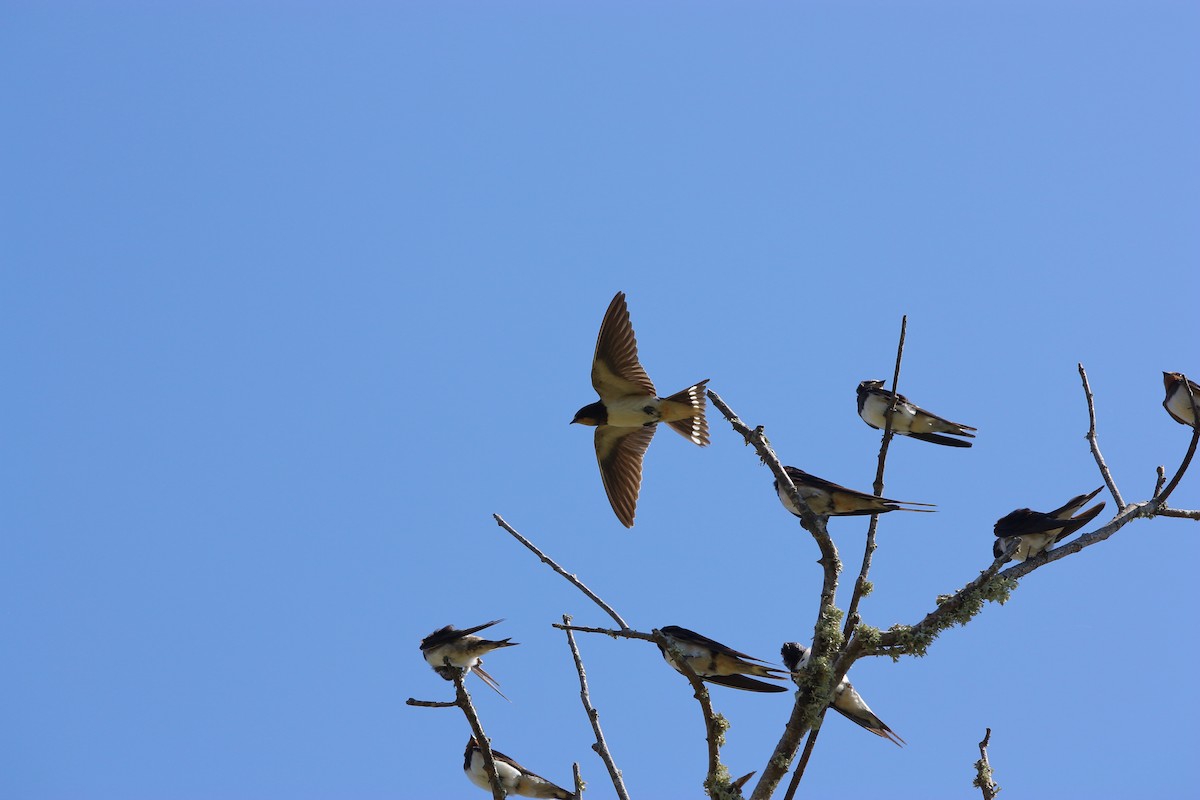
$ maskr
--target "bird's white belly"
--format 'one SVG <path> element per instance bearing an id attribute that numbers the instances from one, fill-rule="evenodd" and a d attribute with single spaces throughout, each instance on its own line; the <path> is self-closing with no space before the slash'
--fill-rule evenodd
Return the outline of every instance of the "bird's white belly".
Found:
<path id="1" fill-rule="evenodd" d="M 1168 407 L 1176 416 L 1189 422 L 1189 424 L 1195 425 L 1195 420 L 1191 405 L 1191 400 L 1188 395 L 1186 388 L 1180 386 L 1173 394 L 1171 398 L 1168 402 Z M 1196 398 L 1198 407 L 1200 405 L 1200 395 Z"/>
<path id="2" fill-rule="evenodd" d="M 482 752 L 477 750 L 472 753 L 471 768 L 467 774 L 471 781 L 481 788 L 491 792 L 491 787 L 487 777 Z M 493 759 L 502 785 L 509 792 L 516 788 L 521 777 L 520 771 L 508 764 L 498 759 Z"/>
<path id="3" fill-rule="evenodd" d="M 886 425 L 886 413 L 890 405 L 890 400 L 876 395 L 870 395 L 864 404 L 862 414 L 869 423 L 879 429 L 884 429 Z M 915 413 L 911 405 L 901 402 L 897 406 L 892 418 L 892 426 L 894 431 L 901 432 L 910 432 L 915 417 Z"/>
<path id="4" fill-rule="evenodd" d="M 619 427 L 641 427 L 648 424 L 657 423 L 661 418 L 660 402 L 657 398 L 645 397 L 626 397 L 604 402 L 608 414 L 607 425 Z"/>

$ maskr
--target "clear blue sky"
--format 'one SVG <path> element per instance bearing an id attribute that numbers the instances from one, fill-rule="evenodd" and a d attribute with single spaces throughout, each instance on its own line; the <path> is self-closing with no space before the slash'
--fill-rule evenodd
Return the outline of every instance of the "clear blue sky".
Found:
<path id="1" fill-rule="evenodd" d="M 1075 364 L 1085 363 L 1096 391 L 1102 447 L 1128 500 L 1147 499 L 1157 464 L 1177 465 L 1190 433 L 1162 410 L 1161 370 L 1200 373 L 1196 302 L 1200 294 L 1200 9 L 1189 3 L 252 3 L 8 3 L 0 33 L 3 434 L 3 551 L 0 566 L 0 796 L 37 799 L 485 798 L 460 772 L 467 727 L 458 711 L 406 708 L 404 698 L 448 699 L 452 690 L 423 664 L 416 643 L 437 626 L 508 618 L 496 631 L 522 643 L 487 661 L 512 704 L 476 684 L 475 698 L 496 747 L 562 784 L 578 759 L 596 800 L 613 796 L 591 742 L 558 615 L 606 625 L 601 613 L 494 525 L 497 511 L 615 605 L 636 628 L 681 624 L 772 661 L 785 639 L 809 640 L 819 583 L 815 545 L 773 498 L 770 475 L 714 411 L 707 450 L 663 431 L 649 450 L 636 528 L 626 532 L 608 510 L 587 430 L 566 423 L 593 396 L 588 377 L 598 323 L 613 292 L 626 291 L 645 366 L 664 394 L 703 378 L 752 425 L 762 424 L 785 462 L 850 486 L 869 487 L 879 437 L 855 416 L 855 384 L 890 375 L 901 315 L 910 316 L 902 390 L 925 407 L 980 428 L 971 451 L 897 441 L 885 494 L 938 505 L 938 514 L 884 517 L 867 623 L 913 622 L 989 563 L 994 519 L 1019 506 L 1048 509 L 1101 483 L 1084 439 L 1087 415 Z M 1165 519 L 1131 525 L 1107 542 L 1028 577 L 1009 603 L 942 637 L 923 660 L 860 662 L 850 676 L 873 707 L 909 744 L 903 751 L 831 716 L 806 783 L 810 796 L 969 797 L 977 743 L 989 725 L 998 780 L 1015 798 L 1178 796 L 1194 790 L 1197 524 Z M 687 685 L 645 644 L 582 638 L 595 703 L 635 797 L 699 797 L 705 759 L 702 722 Z M 762 768 L 787 716 L 790 698 L 717 689 L 713 700 L 733 725 L 724 756 L 734 774 Z M 857 562 L 865 519 L 832 523 L 844 560 Z M 1200 471 L 1178 487 L 1177 507 L 1200 507 Z"/>

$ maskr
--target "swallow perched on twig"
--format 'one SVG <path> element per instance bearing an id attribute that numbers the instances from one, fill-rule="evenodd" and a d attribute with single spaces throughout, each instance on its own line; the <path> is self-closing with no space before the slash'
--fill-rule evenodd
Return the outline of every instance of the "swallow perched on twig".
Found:
<path id="1" fill-rule="evenodd" d="M 915 405 L 905 397 L 883 388 L 884 380 L 867 380 L 860 383 L 857 390 L 858 411 L 861 418 L 871 427 L 882 430 L 886 428 L 886 415 L 894 398 L 898 398 L 896 409 L 892 416 L 892 429 L 894 433 L 942 445 L 958 447 L 972 447 L 971 442 L 940 435 L 944 433 L 973 438 L 976 428 L 947 420 Z"/>
<path id="2" fill-rule="evenodd" d="M 786 688 L 756 680 L 747 676 L 754 675 L 782 681 L 780 670 L 764 666 L 765 662 L 742 653 L 688 629 L 672 625 L 659 630 L 679 651 L 697 676 L 704 681 L 739 689 L 758 692 L 784 692 Z M 668 650 L 658 645 L 666 662 L 683 674 Z"/>
<path id="3" fill-rule="evenodd" d="M 1016 509 L 995 522 L 994 532 L 997 537 L 993 547 L 994 558 L 1000 558 L 1015 543 L 1015 549 L 1007 560 L 1024 561 L 1051 549 L 1052 545 L 1086 525 L 1098 515 L 1105 506 L 1105 501 L 1077 516 L 1073 516 L 1105 487 L 1101 487 L 1092 492 L 1074 497 L 1061 507 L 1048 512 L 1039 512 L 1026 508 Z"/>
<path id="4" fill-rule="evenodd" d="M 576 795 L 525 768 L 511 758 L 492 748 L 492 755 L 501 784 L 507 793 L 530 798 L 553 798 L 557 800 L 575 800 Z M 483 753 L 473 735 L 467 744 L 464 756 L 464 770 L 467 777 L 476 785 L 490 793 L 492 789 L 485 767 Z"/>
<path id="5" fill-rule="evenodd" d="M 871 709 L 852 685 L 847 676 L 843 676 L 834 692 L 832 707 L 844 716 L 872 733 L 888 740 L 902 747 L 906 742 L 891 730 Z M 783 645 L 781 651 L 784 664 L 793 675 L 801 671 L 807 666 L 811 653 L 808 648 L 796 642 L 788 642 Z"/>
<path id="6" fill-rule="evenodd" d="M 594 445 L 605 490 L 615 514 L 624 526 L 632 528 L 640 488 L 643 457 L 660 421 L 701 447 L 710 443 L 705 413 L 705 379 L 667 398 L 658 398 L 654 385 L 638 359 L 637 346 L 623 292 L 618 292 L 610 303 L 602 323 L 593 360 L 591 379 L 600 400 L 578 409 L 572 422 L 595 427 Z"/>
<path id="7" fill-rule="evenodd" d="M 1172 418 L 1181 424 L 1196 427 L 1197 421 L 1188 392 L 1189 386 L 1196 405 L 1200 408 L 1200 385 L 1186 378 L 1184 374 L 1176 372 L 1169 373 L 1164 371 L 1163 376 L 1166 393 L 1163 405 Z"/>
<path id="8" fill-rule="evenodd" d="M 454 679 L 457 670 L 463 670 L 465 674 L 473 671 L 486 684 L 503 697 L 507 698 L 500 690 L 495 680 L 483 670 L 481 656 L 496 649 L 518 645 L 508 638 L 501 640 L 488 640 L 472 634 L 504 621 L 499 619 L 463 630 L 457 629 L 450 624 L 433 632 L 421 641 L 420 648 L 424 657 L 436 673 L 448 681 Z"/>
<path id="9" fill-rule="evenodd" d="M 933 513 L 930 509 L 903 508 L 903 505 L 933 506 L 930 504 L 893 500 L 853 490 L 809 474 L 792 466 L 783 466 L 800 494 L 808 503 L 810 508 L 815 515 L 822 517 L 864 515 L 897 511 L 907 511 Z M 802 516 L 785 487 L 775 480 L 774 486 L 781 502 L 788 511 L 798 517 Z"/>

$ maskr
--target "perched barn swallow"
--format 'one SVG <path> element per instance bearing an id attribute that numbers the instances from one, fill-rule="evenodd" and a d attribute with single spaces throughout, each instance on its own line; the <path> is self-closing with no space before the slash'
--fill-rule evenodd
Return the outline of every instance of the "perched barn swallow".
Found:
<path id="1" fill-rule="evenodd" d="M 1200 408 L 1200 385 L 1188 379 L 1181 373 L 1176 372 L 1170 373 L 1164 371 L 1163 376 L 1166 392 L 1163 405 L 1172 418 L 1181 424 L 1196 427 L 1197 423 L 1191 400 L 1188 394 L 1187 387 L 1191 388 L 1192 395 L 1195 399 L 1196 406 Z"/>
<path id="2" fill-rule="evenodd" d="M 743 690 L 759 692 L 784 692 L 786 688 L 756 680 L 746 675 L 754 675 L 776 680 L 783 680 L 779 670 L 763 665 L 760 659 L 754 658 L 688 629 L 673 625 L 660 628 L 661 633 L 676 646 L 696 675 L 705 681 Z M 682 673 L 668 650 L 660 646 L 664 659 L 674 668 Z"/>
<path id="3" fill-rule="evenodd" d="M 972 447 L 971 442 L 940 435 L 942 432 L 974 439 L 976 428 L 947 420 L 918 407 L 902 395 L 899 395 L 896 409 L 892 417 L 892 428 L 895 433 L 938 444 L 957 447 Z M 883 388 L 884 380 L 867 380 L 860 383 L 857 390 L 858 411 L 861 418 L 871 427 L 882 430 L 886 428 L 886 414 L 896 394 Z"/>
<path id="4" fill-rule="evenodd" d="M 492 752 L 497 774 L 504 789 L 509 794 L 533 798 L 553 798 L 557 800 L 575 800 L 576 795 L 525 768 L 511 758 L 493 748 Z M 464 758 L 464 770 L 467 776 L 474 784 L 491 793 L 491 784 L 488 778 L 482 751 L 473 735 L 467 743 Z"/>
<path id="5" fill-rule="evenodd" d="M 844 716 L 867 730 L 900 746 L 905 744 L 904 740 L 895 733 L 877 717 L 849 681 L 847 676 L 843 676 L 835 690 L 832 704 L 833 708 Z M 807 666 L 811 654 L 808 648 L 796 642 L 788 642 L 783 645 L 781 651 L 784 664 L 792 674 L 800 672 Z"/>
<path id="6" fill-rule="evenodd" d="M 504 621 L 499 619 L 463 630 L 456 629 L 453 625 L 448 625 L 433 632 L 422 640 L 420 648 L 426 660 L 438 675 L 447 680 L 453 680 L 456 674 L 456 668 L 477 674 L 486 684 L 507 700 L 493 678 L 483 670 L 481 656 L 496 649 L 518 645 L 508 638 L 501 640 L 488 640 L 472 634 Z"/>
<path id="7" fill-rule="evenodd" d="M 903 508 L 902 505 L 932 506 L 930 504 L 893 500 L 853 490 L 809 474 L 791 466 L 784 466 L 785 470 L 800 494 L 808 503 L 814 514 L 821 517 L 863 515 L 900 511 L 919 511 L 925 513 L 934 513 L 928 509 Z M 802 516 L 785 488 L 775 479 L 774 486 L 780 500 L 786 509 L 797 517 Z"/>
<path id="8" fill-rule="evenodd" d="M 705 414 L 705 379 L 667 398 L 659 398 L 652 382 L 638 359 L 637 346 L 623 292 L 618 292 L 610 303 L 603 320 L 597 342 L 592 369 L 592 384 L 601 399 L 578 410 L 572 422 L 596 427 L 594 444 L 604 486 L 614 512 L 624 526 L 632 528 L 640 488 L 643 457 L 659 422 L 663 422 L 699 446 L 708 445 L 709 437 Z"/>
<path id="9" fill-rule="evenodd" d="M 994 558 L 1000 558 L 1015 540 L 1016 548 L 1007 560 L 1024 561 L 1050 549 L 1057 542 L 1086 525 L 1100 513 L 1105 506 L 1103 502 L 1077 516 L 1073 516 L 1104 488 L 1100 487 L 1091 493 L 1074 497 L 1058 509 L 1043 513 L 1026 508 L 1015 510 L 995 522 L 994 531 L 997 537 L 993 547 Z"/>

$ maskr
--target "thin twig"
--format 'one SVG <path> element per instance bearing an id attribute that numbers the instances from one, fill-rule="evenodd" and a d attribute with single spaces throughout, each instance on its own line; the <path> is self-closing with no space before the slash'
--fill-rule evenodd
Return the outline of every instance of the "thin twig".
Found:
<path id="1" fill-rule="evenodd" d="M 883 497 L 885 464 L 889 448 L 894 435 L 893 428 L 893 417 L 899 402 L 898 381 L 901 367 L 906 334 L 907 316 L 903 315 L 902 320 L 892 382 L 893 399 L 885 415 L 885 426 L 877 461 L 877 470 L 873 487 L 875 496 Z M 868 577 L 874 553 L 877 548 L 876 535 L 880 514 L 872 514 L 867 532 L 860 572 L 856 580 L 849 605 L 843 630 L 843 639 L 849 639 L 860 620 L 858 610 L 861 599 L 865 596 Z M 806 743 L 806 753 L 811 752 Z M 798 767 L 797 772 L 802 774 L 802 769 Z M 810 740 L 816 737 L 810 734 Z"/>
<path id="2" fill-rule="evenodd" d="M 455 707 L 459 704 L 455 701 L 429 701 L 419 700 L 410 697 L 406 701 L 406 705 L 418 707 L 439 708 Z"/>
<path id="3" fill-rule="evenodd" d="M 1156 469 L 1156 480 L 1154 489 L 1151 496 L 1158 496 L 1166 482 L 1164 465 L 1158 465 Z"/>
<path id="4" fill-rule="evenodd" d="M 567 630 L 579 632 L 603 634 L 616 638 L 639 639 L 654 642 L 658 642 L 653 635 L 629 628 L 619 629 L 602 628 L 561 624 L 557 623 L 552 623 L 552 627 L 562 630 Z"/>
<path id="5" fill-rule="evenodd" d="M 1187 510 L 1168 508 L 1163 508 L 1158 511 L 1157 516 L 1161 516 L 1190 519 L 1200 521 L 1200 509 L 1194 510 Z"/>
<path id="6" fill-rule="evenodd" d="M 1156 494 L 1152 502 L 1161 507 L 1174 490 L 1188 468 L 1196 452 L 1198 443 L 1200 443 L 1200 424 L 1194 430 L 1189 446 L 1178 470 L 1162 492 Z"/>
<path id="7" fill-rule="evenodd" d="M 599 714 L 591 702 L 584 665 L 571 628 L 567 627 L 564 631 L 576 665 L 580 683 L 580 694 L 581 700 L 596 737 L 596 743 L 593 747 L 606 766 L 618 796 L 622 800 L 629 800 L 629 796 L 623 781 L 621 773 L 617 767 L 605 740 L 599 721 Z M 568 615 L 563 615 L 563 624 L 569 626 L 572 618 Z M 577 763 L 575 771 L 577 788 L 580 783 Z"/>
<path id="8" fill-rule="evenodd" d="M 984 800 L 994 800 L 1000 788 L 993 780 L 993 773 L 989 762 L 987 750 L 990 739 L 991 729 L 987 727 L 984 739 L 979 742 L 980 759 L 975 764 L 977 774 L 973 785 L 981 789 Z"/>
<path id="9" fill-rule="evenodd" d="M 474 734 L 475 740 L 483 755 L 485 773 L 489 778 L 494 800 L 503 800 L 508 796 L 500 780 L 490 742 L 483 730 L 480 720 L 465 686 L 465 670 L 459 670 L 454 679 L 456 691 L 456 704 L 461 708 L 469 723 Z"/>
<path id="10" fill-rule="evenodd" d="M 574 786 L 574 797 L 578 800 L 582 799 L 585 786 L 584 782 L 583 782 L 578 762 L 573 762 L 572 767 Z"/>
<path id="11" fill-rule="evenodd" d="M 507 531 L 523 545 L 537 555 L 542 562 L 546 564 L 580 590 L 590 599 L 598 605 L 624 630 L 629 627 L 616 611 L 580 581 L 574 574 L 570 574 L 552 559 L 546 555 L 530 541 L 524 537 L 513 528 L 498 514 L 492 514 L 498 525 Z"/>
<path id="12" fill-rule="evenodd" d="M 818 724 L 810 730 L 802 753 L 785 794 L 784 800 L 793 800 L 796 791 L 805 771 L 822 726 Z M 819 721 L 823 722 L 828 706 L 820 714 Z"/>
<path id="13" fill-rule="evenodd" d="M 1125 504 L 1099 448 L 1096 430 L 1096 418 L 1093 394 L 1083 364 L 1078 362 L 1078 371 L 1080 375 L 1087 403 L 1089 419 L 1089 427 L 1087 438 L 1100 472 L 1115 501 L 1118 511 L 1125 509 Z"/>

